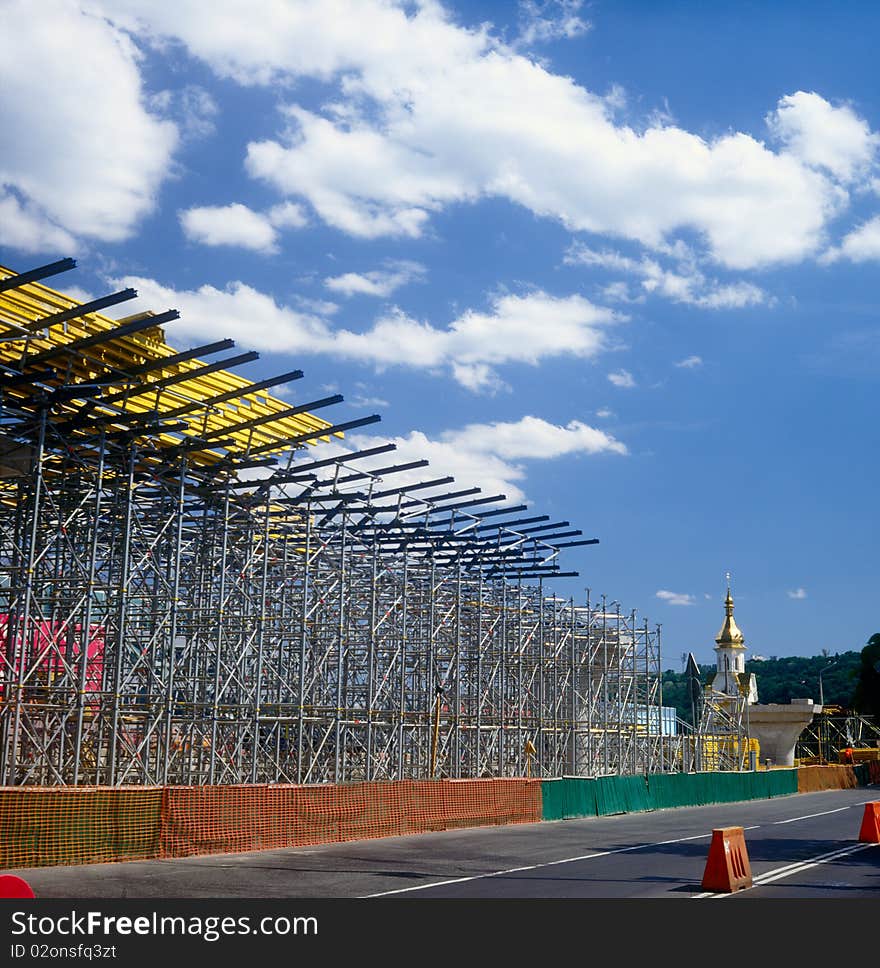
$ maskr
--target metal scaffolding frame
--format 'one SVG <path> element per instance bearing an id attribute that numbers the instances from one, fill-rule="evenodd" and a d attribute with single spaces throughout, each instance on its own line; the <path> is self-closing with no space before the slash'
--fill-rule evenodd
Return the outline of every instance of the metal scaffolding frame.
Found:
<path id="1" fill-rule="evenodd" d="M 717 690 L 710 684 L 705 686 L 701 702 L 701 719 L 693 743 L 695 769 L 706 771 L 737 771 L 749 769 L 749 752 L 753 748 L 749 728 L 749 713 L 748 686 L 738 680 L 739 691 L 736 695 Z"/>
<path id="2" fill-rule="evenodd" d="M 109 319 L 100 310 L 133 297 L 130 289 L 83 305 L 39 281 L 75 265 L 64 260 L 20 274 L 0 268 L 0 785 L 313 783 L 449 777 L 550 776 L 653 772 L 681 768 L 677 739 L 662 732 L 660 632 L 615 603 L 567 600 L 546 593 L 544 580 L 578 575 L 561 569 L 561 550 L 596 543 L 565 522 L 530 514 L 476 488 L 448 490 L 452 478 L 418 478 L 427 461 L 374 466 L 393 444 L 323 457 L 320 444 L 380 417 L 329 422 L 311 412 L 341 402 L 339 395 L 296 406 L 268 395 L 268 388 L 302 378 L 300 370 L 254 383 L 231 371 L 257 354 L 203 361 L 232 347 L 231 339 L 180 352 L 165 344 L 162 328 L 177 312 Z"/>

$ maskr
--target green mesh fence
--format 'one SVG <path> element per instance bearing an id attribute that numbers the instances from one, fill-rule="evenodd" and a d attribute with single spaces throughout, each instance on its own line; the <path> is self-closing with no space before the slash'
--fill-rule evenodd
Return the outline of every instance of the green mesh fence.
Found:
<path id="1" fill-rule="evenodd" d="M 590 778 L 569 777 L 542 782 L 542 820 L 553 820 L 636 812 L 668 808 L 769 798 L 798 793 L 797 769 L 739 773 L 723 772 L 660 774 Z"/>

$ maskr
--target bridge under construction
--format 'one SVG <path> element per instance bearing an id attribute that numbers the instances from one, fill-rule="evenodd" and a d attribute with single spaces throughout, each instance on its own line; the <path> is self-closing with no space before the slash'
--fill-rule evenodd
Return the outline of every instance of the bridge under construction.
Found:
<path id="1" fill-rule="evenodd" d="M 343 403 L 340 395 L 291 403 L 300 370 L 254 381 L 236 371 L 258 357 L 225 340 L 180 351 L 164 341 L 176 310 L 112 318 L 104 313 L 137 295 L 129 289 L 83 303 L 50 288 L 43 281 L 75 267 L 71 259 L 19 273 L 0 267 L 0 785 L 105 785 L 304 784 L 378 780 L 651 773 L 677 769 L 675 739 L 662 730 L 660 630 L 603 598 L 578 601 L 548 593 L 545 581 L 577 576 L 559 562 L 564 549 L 596 542 L 568 524 L 427 472 L 427 460 L 393 463 L 393 443 L 355 452 L 343 445 L 344 432 L 379 421 L 378 415 L 333 421 L 315 415 Z"/>

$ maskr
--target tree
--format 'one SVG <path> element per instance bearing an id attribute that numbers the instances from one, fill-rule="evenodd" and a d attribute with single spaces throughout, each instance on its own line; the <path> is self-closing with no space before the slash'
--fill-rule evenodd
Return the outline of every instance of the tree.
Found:
<path id="1" fill-rule="evenodd" d="M 880 719 L 880 633 L 876 633 L 869 638 L 866 645 L 861 652 L 861 660 L 854 698 L 854 704 L 857 711 Z"/>

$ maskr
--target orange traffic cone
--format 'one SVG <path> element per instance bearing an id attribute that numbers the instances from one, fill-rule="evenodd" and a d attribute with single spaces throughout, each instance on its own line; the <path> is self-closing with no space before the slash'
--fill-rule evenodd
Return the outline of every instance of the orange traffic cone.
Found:
<path id="1" fill-rule="evenodd" d="M 712 839 L 701 885 L 704 890 L 724 892 L 732 892 L 752 886 L 752 876 L 742 827 L 714 828 L 712 832 Z"/>
<path id="2" fill-rule="evenodd" d="M 861 828 L 858 839 L 865 842 L 880 843 L 880 801 L 866 802 Z"/>

